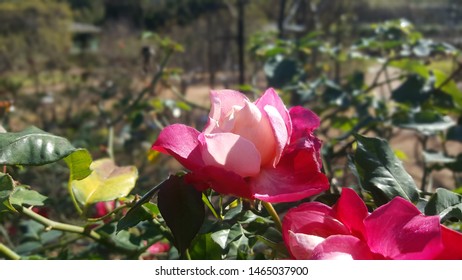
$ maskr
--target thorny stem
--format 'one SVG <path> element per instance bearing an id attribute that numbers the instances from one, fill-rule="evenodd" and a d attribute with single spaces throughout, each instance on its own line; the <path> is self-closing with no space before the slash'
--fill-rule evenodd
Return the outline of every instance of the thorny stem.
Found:
<path id="1" fill-rule="evenodd" d="M 262 201 L 262 203 L 266 210 L 268 211 L 272 218 L 275 223 L 275 225 L 280 232 L 282 232 L 282 224 L 280 219 L 276 211 L 272 205 L 271 203 Z"/>
<path id="2" fill-rule="evenodd" d="M 76 233 L 86 236 L 92 239 L 97 242 L 106 246 L 111 247 L 119 251 L 124 253 L 131 254 L 136 253 L 136 251 L 131 250 L 118 246 L 113 240 L 108 237 L 102 235 L 90 229 L 83 227 L 54 221 L 44 217 L 36 213 L 28 208 L 22 207 L 18 209 L 21 213 L 30 218 L 45 226 L 47 230 L 57 230 L 65 232 Z"/>
<path id="3" fill-rule="evenodd" d="M 4 244 L 0 243 L 0 255 L 2 255 L 6 258 L 10 260 L 18 260 L 22 258 L 15 252 L 6 246 Z"/>

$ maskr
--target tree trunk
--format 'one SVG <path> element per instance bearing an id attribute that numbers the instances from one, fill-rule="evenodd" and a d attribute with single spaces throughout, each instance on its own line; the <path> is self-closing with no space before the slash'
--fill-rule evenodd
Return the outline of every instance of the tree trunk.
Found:
<path id="1" fill-rule="evenodd" d="M 278 19 L 278 37 L 281 39 L 285 38 L 284 37 L 284 24 L 285 14 L 286 0 L 280 0 L 279 14 Z"/>
<path id="2" fill-rule="evenodd" d="M 213 14 L 209 13 L 206 15 L 207 35 L 207 54 L 209 77 L 209 84 L 210 88 L 214 88 L 215 86 L 215 64 L 214 60 L 215 54 L 214 56 L 213 39 L 213 26 L 212 15 Z"/>
<path id="3" fill-rule="evenodd" d="M 239 84 L 242 84 L 241 85 L 245 83 L 245 67 L 244 48 L 245 44 L 244 35 L 245 30 L 244 29 L 245 6 L 245 0 L 237 0 L 238 16 L 237 34 L 238 56 L 239 78 Z"/>

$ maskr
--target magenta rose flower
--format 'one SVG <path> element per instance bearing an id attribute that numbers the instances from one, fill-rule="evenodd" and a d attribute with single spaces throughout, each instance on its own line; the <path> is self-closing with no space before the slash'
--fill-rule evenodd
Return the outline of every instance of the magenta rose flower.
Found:
<path id="1" fill-rule="evenodd" d="M 321 171 L 320 140 L 314 136 L 313 132 L 319 125 L 319 118 L 312 112 L 301 107 L 295 107 L 288 111 L 277 93 L 271 87 L 254 104 L 242 93 L 231 90 L 223 90 L 211 91 L 211 109 L 208 123 L 202 132 L 186 125 L 176 124 L 169 126 L 162 130 L 152 149 L 171 155 L 177 159 L 183 166 L 191 171 L 186 178 L 200 190 L 211 188 L 222 194 L 229 194 L 252 199 L 256 198 L 268 202 L 284 202 L 295 201 L 327 190 L 329 186 L 327 178 Z"/>
<path id="2" fill-rule="evenodd" d="M 95 204 L 95 213 L 94 218 L 99 218 L 104 216 L 108 214 L 115 209 L 116 205 L 115 201 L 105 201 L 103 202 L 99 202 Z"/>
<path id="3" fill-rule="evenodd" d="M 147 250 L 148 253 L 152 255 L 161 254 L 159 253 L 168 252 L 170 249 L 170 244 L 166 242 L 159 241 L 150 246 Z"/>
<path id="4" fill-rule="evenodd" d="M 305 203 L 288 211 L 283 221 L 283 235 L 284 241 L 292 257 L 296 259 L 395 259 L 399 260 L 410 259 L 462 259 L 462 234 L 440 225 L 438 216 L 425 216 L 410 202 L 400 197 L 396 198 L 369 214 L 363 201 L 353 190 L 345 188 L 336 204 L 332 207 L 316 202 Z"/>

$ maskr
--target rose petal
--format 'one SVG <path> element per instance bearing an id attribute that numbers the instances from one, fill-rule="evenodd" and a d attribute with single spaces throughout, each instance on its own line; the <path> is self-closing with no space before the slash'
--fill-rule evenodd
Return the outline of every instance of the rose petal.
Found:
<path id="1" fill-rule="evenodd" d="M 322 242 L 315 247 L 312 251 L 312 259 L 317 260 L 341 260 L 339 259 L 348 260 L 368 260 L 373 259 L 373 256 L 366 244 L 362 241 L 356 237 L 349 235 L 332 235 L 327 238 Z"/>
<path id="2" fill-rule="evenodd" d="M 271 125 L 274 134 L 275 140 L 276 152 L 271 163 L 274 168 L 279 162 L 285 147 L 288 143 L 289 139 L 289 135 L 286 124 L 282 117 L 275 107 L 268 105 L 264 106 L 264 111 Z"/>
<path id="3" fill-rule="evenodd" d="M 367 242 L 371 251 L 392 259 L 432 259 L 438 255 L 443 249 L 439 219 L 437 216 L 423 216 L 419 210 L 410 202 L 400 197 L 397 197 L 388 203 L 378 208 L 364 220 L 365 230 L 368 237 Z"/>
<path id="4" fill-rule="evenodd" d="M 245 101 L 249 101 L 247 97 L 243 94 L 237 91 L 225 89 L 223 90 L 212 90 L 210 94 L 211 105 L 211 109 L 209 115 L 209 122 L 203 132 L 208 133 L 214 132 L 215 128 L 221 124 L 217 123 L 221 120 L 226 119 L 226 116 L 230 115 L 235 106 L 242 107 L 245 105 Z"/>
<path id="5" fill-rule="evenodd" d="M 261 160 L 260 154 L 253 143 L 246 139 L 238 135 L 231 133 L 218 133 L 214 134 L 200 134 L 199 139 L 202 145 L 201 149 L 203 161 L 204 161 L 205 165 L 219 167 L 237 174 L 243 177 L 254 176 L 258 174 L 260 170 Z"/>
<path id="6" fill-rule="evenodd" d="M 368 215 L 368 211 L 366 206 L 363 201 L 354 190 L 347 188 L 343 188 L 339 199 L 333 208 L 337 218 L 345 225 L 349 228 L 353 235 L 363 238 L 365 240 L 364 236 L 365 232 L 364 225 L 364 220 Z"/>
<path id="7" fill-rule="evenodd" d="M 283 237 L 286 242 L 289 240 L 288 232 L 292 231 L 296 233 L 300 233 L 318 236 L 324 238 L 326 238 L 331 235 L 340 234 L 346 235 L 350 233 L 347 227 L 346 227 L 338 220 L 333 215 L 334 213 L 330 207 L 319 202 L 310 202 L 308 203 L 304 203 L 295 208 L 290 209 L 284 217 L 283 222 Z"/>
<path id="8" fill-rule="evenodd" d="M 204 166 L 204 163 L 202 159 L 198 137 L 200 133 L 194 128 L 181 124 L 175 124 L 166 127 L 161 132 L 152 147 L 152 149 L 163 153 L 172 155 L 177 160 L 186 168 L 190 170 L 196 170 Z"/>
<path id="9" fill-rule="evenodd" d="M 146 251 L 153 255 L 161 253 L 166 252 L 170 249 L 170 247 L 169 243 L 161 242 L 159 241 L 150 246 Z"/>
<path id="10" fill-rule="evenodd" d="M 234 126 L 230 132 L 241 136 L 253 143 L 261 155 L 261 165 L 265 165 L 268 163 L 273 161 L 276 153 L 276 139 L 271 125 L 267 115 L 262 113 L 255 105 L 245 100 L 245 106 L 240 110 L 235 113 Z"/>
<path id="11" fill-rule="evenodd" d="M 314 147 L 307 146 L 303 148 L 295 149 L 288 154 L 284 154 L 276 168 L 262 168 L 258 177 L 252 178 L 251 185 L 256 198 L 268 202 L 289 202 L 299 200 L 326 191 L 329 187 L 329 183 L 327 177 L 320 171 L 320 167 Z"/>
<path id="12" fill-rule="evenodd" d="M 223 194 L 228 195 L 233 195 L 250 199 L 254 199 L 253 195 L 250 191 L 250 187 L 243 178 L 239 175 L 231 171 L 227 171 L 222 168 L 212 166 L 208 166 L 192 173 L 187 173 L 186 178 L 187 182 L 192 184 L 200 191 L 207 190 L 205 189 L 211 188 L 217 192 Z"/>
<path id="13" fill-rule="evenodd" d="M 273 88 L 268 88 L 265 92 L 260 98 L 255 101 L 255 104 L 263 113 L 265 106 L 269 105 L 273 107 L 278 111 L 284 122 L 286 126 L 288 135 L 290 136 L 292 131 L 292 127 L 291 118 L 287 109 L 279 96 Z"/>
<path id="14" fill-rule="evenodd" d="M 289 112 L 292 123 L 292 135 L 291 139 L 297 139 L 303 136 L 307 131 L 311 132 L 318 128 L 320 124 L 320 120 L 318 116 L 313 112 L 300 106 L 296 106 L 291 108 Z"/>
<path id="15" fill-rule="evenodd" d="M 292 120 L 292 134 L 290 140 L 291 145 L 291 149 L 297 149 L 298 146 L 304 146 L 308 145 L 304 142 L 308 142 L 314 147 L 314 151 L 316 154 L 316 159 L 321 167 L 321 154 L 320 156 L 321 141 L 312 134 L 314 130 L 319 127 L 320 123 L 319 117 L 316 114 L 309 110 L 299 106 L 297 106 L 290 109 L 289 113 Z"/>
<path id="16" fill-rule="evenodd" d="M 441 227 L 444 249 L 442 253 L 436 259 L 449 260 L 462 260 L 462 235 L 461 233 L 446 227 L 446 226 L 442 225 Z"/>
<path id="17" fill-rule="evenodd" d="M 288 234 L 289 238 L 286 244 L 290 253 L 294 259 L 301 260 L 308 260 L 312 258 L 312 252 L 315 247 L 319 244 L 324 241 L 324 238 L 318 236 L 299 233 L 295 233 L 289 230 Z"/>

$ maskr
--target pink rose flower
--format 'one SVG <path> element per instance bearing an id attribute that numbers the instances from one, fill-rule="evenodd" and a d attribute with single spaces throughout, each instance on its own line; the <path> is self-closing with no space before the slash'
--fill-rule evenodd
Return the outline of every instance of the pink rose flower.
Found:
<path id="1" fill-rule="evenodd" d="M 147 249 L 145 253 L 140 256 L 140 259 L 145 260 L 154 260 L 159 258 L 160 256 L 159 255 L 163 253 L 167 253 L 170 249 L 171 247 L 169 243 L 162 241 L 160 241 L 153 244 Z M 144 241 L 144 244 L 146 244 L 146 241 Z"/>
<path id="2" fill-rule="evenodd" d="M 104 216 L 108 214 L 115 209 L 116 204 L 115 201 L 105 201 L 103 202 L 97 202 L 95 205 L 95 213 L 94 218 L 99 218 Z"/>
<path id="3" fill-rule="evenodd" d="M 152 148 L 160 152 L 172 155 L 186 168 L 191 171 L 186 178 L 200 190 L 211 188 L 222 194 L 229 194 L 252 199 L 256 198 L 269 202 L 282 202 L 295 201 L 327 190 L 329 186 L 327 178 L 321 171 L 320 140 L 314 136 L 313 132 L 319 125 L 319 118 L 312 112 L 301 107 L 295 107 L 288 111 L 276 92 L 270 88 L 254 104 L 242 93 L 231 90 L 223 90 L 211 91 L 211 109 L 208 123 L 202 132 L 182 124 L 174 124 L 163 129 Z"/>
<path id="4" fill-rule="evenodd" d="M 399 260 L 410 259 L 462 259 L 462 234 L 440 225 L 438 216 L 425 216 L 410 202 L 400 197 L 396 198 L 369 214 L 363 201 L 353 190 L 345 188 L 336 204 L 332 207 L 316 202 L 305 203 L 288 211 L 283 221 L 283 238 L 288 249 L 293 258 L 298 259 L 393 259 Z"/>
<path id="5" fill-rule="evenodd" d="M 160 254 L 161 253 L 168 252 L 170 249 L 170 244 L 166 242 L 159 241 L 150 246 L 147 250 L 148 253 L 152 255 Z"/>

